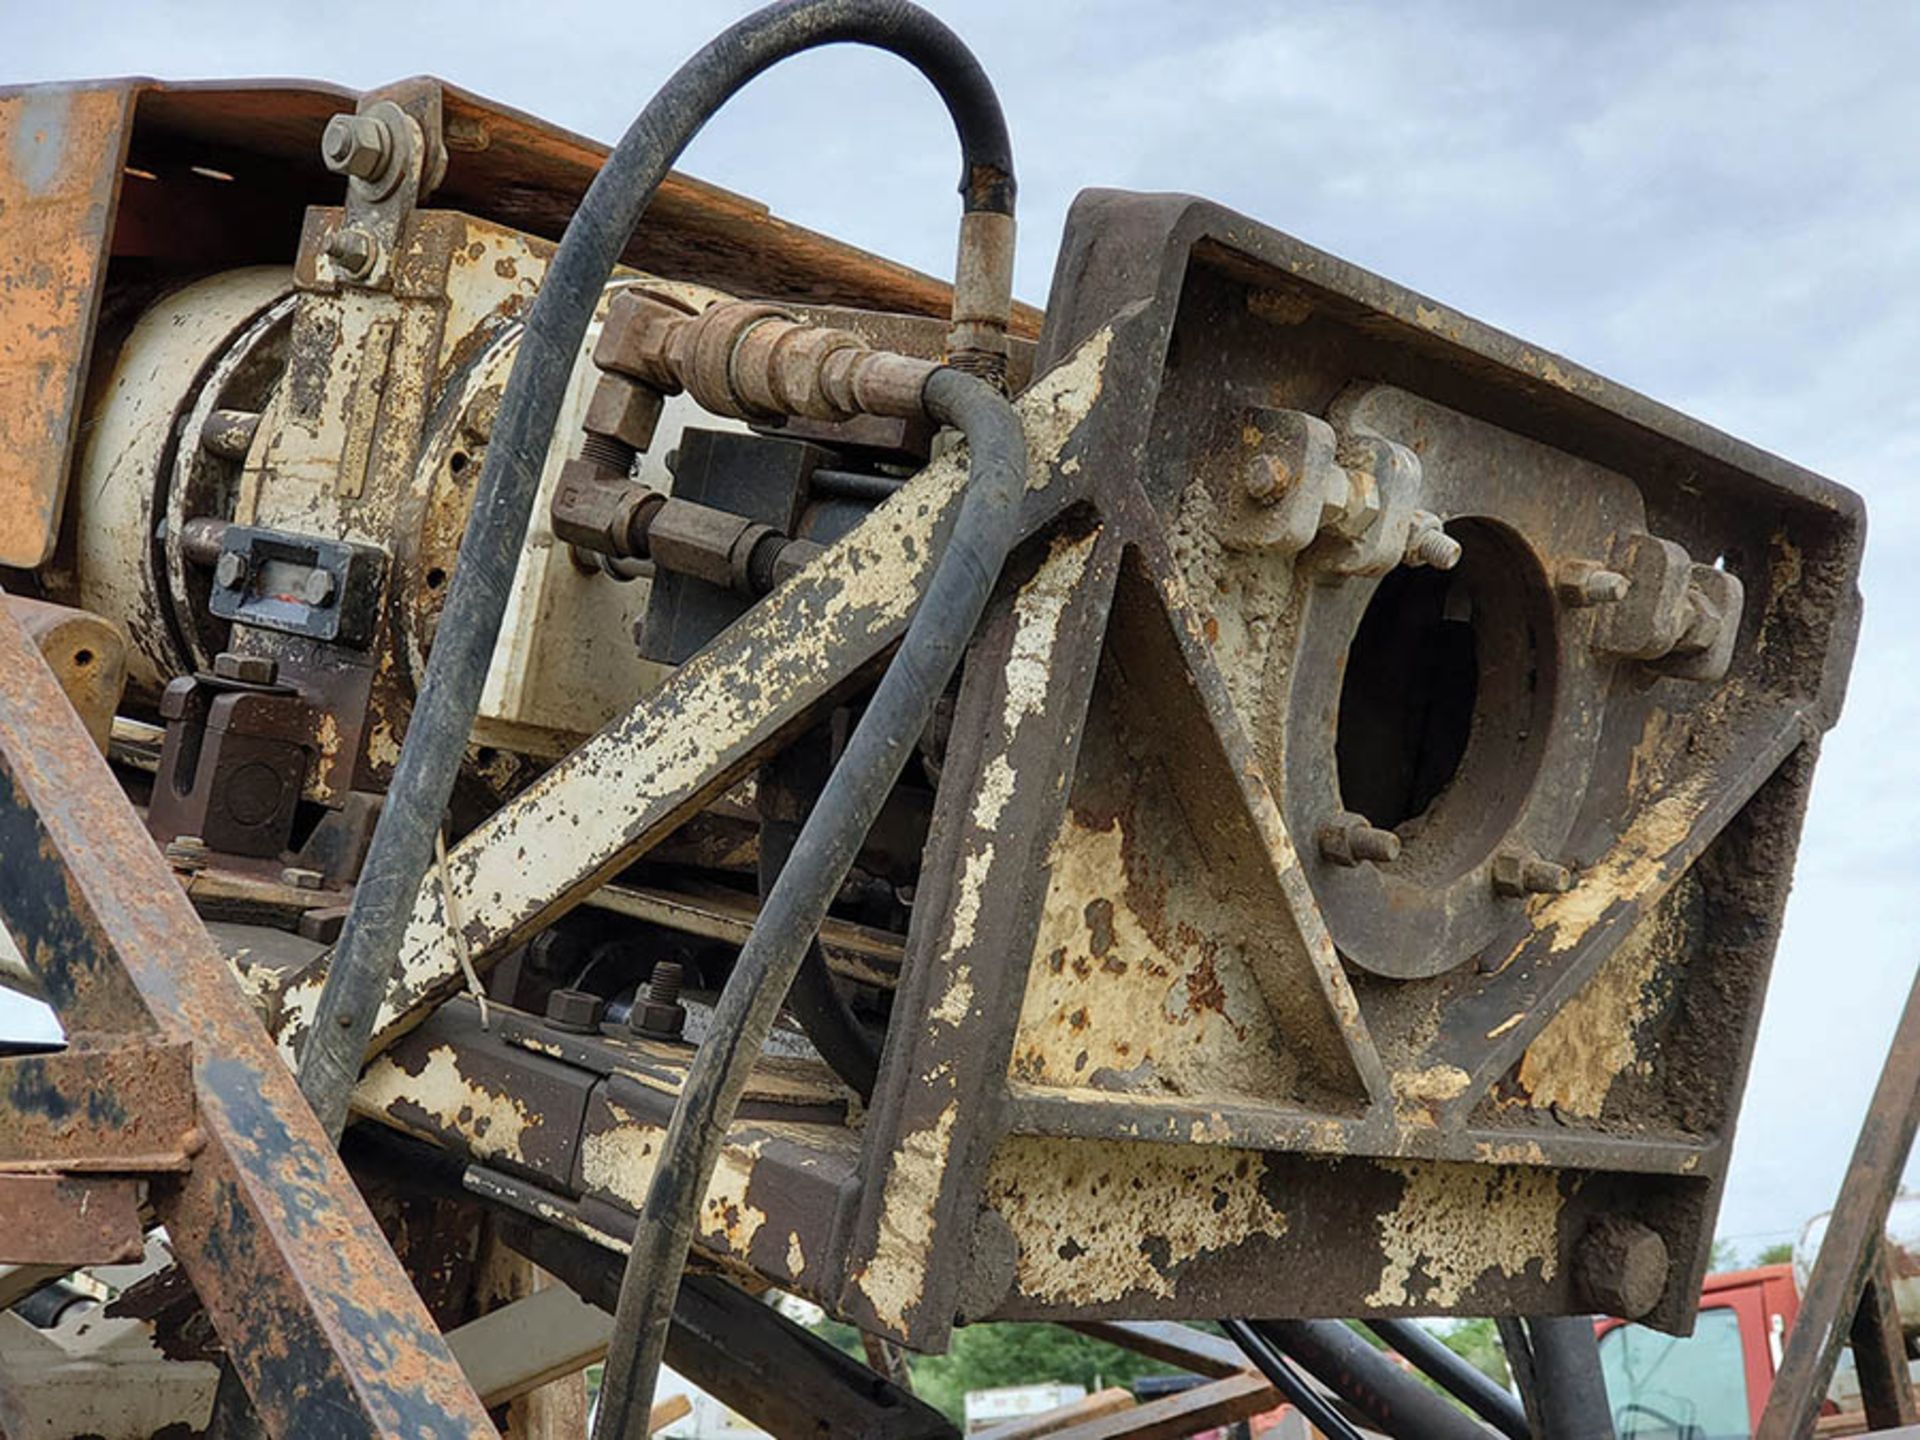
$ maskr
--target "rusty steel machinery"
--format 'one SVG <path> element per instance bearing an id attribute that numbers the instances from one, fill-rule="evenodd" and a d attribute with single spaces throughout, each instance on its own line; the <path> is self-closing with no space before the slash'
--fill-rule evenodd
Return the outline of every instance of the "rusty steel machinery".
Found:
<path id="1" fill-rule="evenodd" d="M 1485 1433 L 1346 1352 L 1323 1318 L 1522 1316 L 1531 1411 L 1454 1376 L 1470 1406 L 1508 1435 L 1585 1403 L 1596 1311 L 1679 1331 L 1691 1325 L 1820 736 L 1837 717 L 1854 640 L 1863 513 L 1852 493 L 1249 219 L 1187 196 L 1084 192 L 1069 215 L 1044 313 L 1010 302 L 1014 161 L 991 87 L 954 36 L 896 0 L 814 0 L 752 16 L 681 70 L 612 153 L 431 79 L 357 95 L 320 86 L 109 82 L 0 93 L 0 892 L 7 982 L 52 1004 L 68 1044 L 0 1060 L 0 1299 L 36 1294 L 55 1323 L 0 1345 L 0 1427 L 35 1433 L 584 1434 L 579 1368 L 607 1354 L 596 1435 L 643 1435 L 661 1356 L 778 1434 L 947 1435 L 897 1365 L 985 1319 L 1074 1323 L 1195 1370 L 1198 1388 L 1060 1434 L 1182 1434 L 1293 1398 L 1337 1434 L 1341 1403 L 1394 1434 Z M 953 287 L 862 254 L 666 168 L 717 103 L 783 54 L 834 40 L 882 45 L 925 71 L 952 115 L 967 164 Z M 864 1331 L 875 1370 L 833 1351 L 756 1297 L 798 1295 Z M 114 1297 L 73 1350 L 49 1283 Z M 1225 1320 L 1235 1344 L 1167 1321 Z"/>

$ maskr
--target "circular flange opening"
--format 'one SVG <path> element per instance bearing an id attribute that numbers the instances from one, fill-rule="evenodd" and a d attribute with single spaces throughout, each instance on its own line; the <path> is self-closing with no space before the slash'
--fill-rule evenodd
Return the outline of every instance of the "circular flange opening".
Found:
<path id="1" fill-rule="evenodd" d="M 1347 653 L 1334 745 L 1342 807 L 1400 836 L 1404 849 L 1395 870 L 1443 880 L 1481 863 L 1521 809 L 1540 763 L 1554 695 L 1551 593 L 1528 547 L 1495 521 L 1464 519 L 1449 523 L 1448 532 L 1463 547 L 1460 561 L 1451 572 L 1403 566 L 1383 577 L 1363 614 Z"/>

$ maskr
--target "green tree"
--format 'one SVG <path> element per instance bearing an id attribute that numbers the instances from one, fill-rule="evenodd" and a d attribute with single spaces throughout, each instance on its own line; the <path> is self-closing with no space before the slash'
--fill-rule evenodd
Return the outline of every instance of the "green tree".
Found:
<path id="1" fill-rule="evenodd" d="M 916 1393 L 957 1422 L 963 1419 L 964 1395 L 970 1390 L 1051 1382 L 1083 1385 L 1089 1393 L 1106 1386 L 1126 1385 L 1142 1375 L 1171 1373 L 1168 1366 L 1070 1330 L 1044 1324 L 980 1324 L 957 1330 L 946 1355 L 915 1357 L 910 1366 Z"/>
<path id="2" fill-rule="evenodd" d="M 1460 1322 L 1439 1336 L 1447 1346 L 1502 1386 L 1511 1384 L 1511 1374 L 1495 1321 L 1490 1318 L 1477 1318 Z"/>
<path id="3" fill-rule="evenodd" d="M 1755 1263 L 1759 1265 L 1769 1265 L 1789 1263 L 1793 1260 L 1794 1245 L 1790 1242 L 1779 1242 L 1766 1247 L 1759 1252 Z"/>

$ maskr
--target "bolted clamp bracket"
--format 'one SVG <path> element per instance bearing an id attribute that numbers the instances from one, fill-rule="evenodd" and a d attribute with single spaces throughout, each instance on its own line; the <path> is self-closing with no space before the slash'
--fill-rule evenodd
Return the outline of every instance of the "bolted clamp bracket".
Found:
<path id="1" fill-rule="evenodd" d="M 392 100 L 364 97 L 356 114 L 338 113 L 330 119 L 322 136 L 322 158 L 328 169 L 346 177 L 348 189 L 344 218 L 327 242 L 325 256 L 334 280 L 378 289 L 390 283 L 393 258 L 402 232 L 425 188 L 428 139 L 419 120 Z"/>

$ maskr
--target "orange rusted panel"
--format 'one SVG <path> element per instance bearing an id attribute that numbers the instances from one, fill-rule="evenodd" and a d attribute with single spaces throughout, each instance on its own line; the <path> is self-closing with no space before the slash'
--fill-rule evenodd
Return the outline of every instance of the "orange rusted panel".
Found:
<path id="1" fill-rule="evenodd" d="M 11 259 L 0 275 L 0 565 L 31 569 L 46 560 L 55 546 L 77 409 L 111 236 L 113 209 L 126 145 L 131 93 L 125 84 L 104 88 L 37 87 L 0 96 L 0 252 Z"/>

